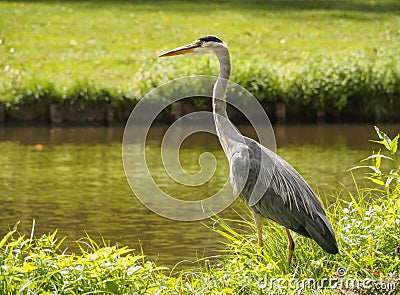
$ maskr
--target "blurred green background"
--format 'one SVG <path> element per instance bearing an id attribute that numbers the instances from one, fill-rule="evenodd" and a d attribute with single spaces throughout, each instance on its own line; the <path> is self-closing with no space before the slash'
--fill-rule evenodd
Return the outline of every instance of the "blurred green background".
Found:
<path id="1" fill-rule="evenodd" d="M 376 119 L 393 119 L 392 109 L 399 106 L 400 94 L 400 66 L 398 50 L 400 43 L 400 6 L 398 1 L 290 1 L 208 1 L 204 2 L 168 1 L 1 1 L 0 6 L 0 98 L 8 107 L 40 102 L 47 103 L 67 101 L 74 103 L 78 101 L 111 102 L 117 104 L 126 101 L 135 101 L 149 90 L 169 80 L 193 74 L 217 74 L 217 60 L 208 57 L 157 59 L 160 53 L 208 34 L 217 35 L 229 45 L 232 58 L 233 73 L 231 79 L 250 90 L 260 100 L 270 102 L 281 101 L 336 110 L 341 110 L 349 106 Z"/>

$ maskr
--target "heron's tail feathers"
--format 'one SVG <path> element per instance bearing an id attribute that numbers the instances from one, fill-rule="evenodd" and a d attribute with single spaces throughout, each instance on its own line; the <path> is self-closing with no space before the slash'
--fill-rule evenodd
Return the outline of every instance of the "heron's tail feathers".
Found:
<path id="1" fill-rule="evenodd" d="M 312 222 L 306 225 L 306 229 L 309 235 L 322 249 L 331 254 L 338 254 L 338 246 L 335 237 L 334 233 L 330 224 L 324 213 L 318 213 L 317 219 Z"/>

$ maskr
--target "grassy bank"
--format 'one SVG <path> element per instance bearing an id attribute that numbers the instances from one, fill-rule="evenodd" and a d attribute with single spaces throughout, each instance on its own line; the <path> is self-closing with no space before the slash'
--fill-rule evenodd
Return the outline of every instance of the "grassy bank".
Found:
<path id="1" fill-rule="evenodd" d="M 220 233 L 227 249 L 218 257 L 200 260 L 196 268 L 178 271 L 166 269 L 146 260 L 143 253 L 120 247 L 97 244 L 87 236 L 78 242 L 81 253 L 71 254 L 62 247 L 62 239 L 57 239 L 56 232 L 36 238 L 33 231 L 30 237 L 21 236 L 14 227 L 0 242 L 0 294 L 225 294 L 292 294 L 302 290 L 302 294 L 330 294 L 337 291 L 341 294 L 398 294 L 400 290 L 400 171 L 398 145 L 399 135 L 391 140 L 388 136 L 377 130 L 381 151 L 374 153 L 356 169 L 366 169 L 366 185 L 360 185 L 355 181 L 355 189 L 339 188 L 336 192 L 337 202 L 327 208 L 327 215 L 336 234 L 340 253 L 336 255 L 325 254 L 312 240 L 295 235 L 296 249 L 290 268 L 286 264 L 286 237 L 282 228 L 274 223 L 264 227 L 264 246 L 261 250 L 257 247 L 255 229 L 252 222 L 245 218 L 234 221 L 216 219 L 214 230 Z"/>
<path id="2" fill-rule="evenodd" d="M 389 120 L 397 119 L 395 110 L 400 109 L 400 65 L 398 51 L 400 44 L 400 21 L 398 14 L 400 7 L 396 1 L 331 1 L 256 1 L 246 4 L 236 1 L 196 3 L 179 2 L 83 1 L 21 1 L 0 3 L 0 99 L 8 109 L 18 109 L 26 105 L 60 103 L 71 105 L 108 104 L 130 106 L 149 90 L 169 80 L 193 74 L 217 74 L 217 65 L 214 59 L 200 57 L 168 59 L 157 59 L 159 53 L 207 34 L 215 34 L 230 44 L 233 61 L 233 80 L 250 90 L 261 101 L 269 102 L 282 101 L 288 104 L 305 105 L 311 109 L 324 109 L 329 113 L 356 114 L 361 119 Z"/>

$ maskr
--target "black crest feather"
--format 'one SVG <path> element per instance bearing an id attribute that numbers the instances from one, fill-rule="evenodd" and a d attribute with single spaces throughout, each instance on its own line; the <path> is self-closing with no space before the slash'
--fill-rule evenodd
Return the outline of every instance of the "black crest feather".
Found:
<path id="1" fill-rule="evenodd" d="M 218 37 L 211 35 L 207 35 L 209 36 L 206 36 L 198 39 L 204 42 L 208 42 L 212 41 L 213 42 L 222 43 L 222 39 L 221 41 Z"/>

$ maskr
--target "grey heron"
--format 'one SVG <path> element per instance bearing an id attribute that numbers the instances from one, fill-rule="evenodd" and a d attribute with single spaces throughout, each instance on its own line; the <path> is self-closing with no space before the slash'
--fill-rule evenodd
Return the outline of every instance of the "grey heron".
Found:
<path id="1" fill-rule="evenodd" d="M 323 249 L 330 254 L 338 254 L 338 248 L 334 233 L 321 204 L 316 195 L 301 175 L 289 164 L 276 154 L 256 141 L 240 134 L 228 117 L 226 110 L 225 94 L 231 70 L 229 51 L 227 45 L 215 36 L 205 36 L 189 44 L 171 50 L 160 55 L 162 57 L 193 53 L 201 54 L 206 53 L 212 53 L 216 55 L 220 64 L 220 73 L 213 90 L 213 110 L 215 125 L 218 137 L 229 162 L 230 172 L 230 180 L 234 193 L 238 194 L 244 202 L 252 210 L 256 226 L 259 246 L 263 247 L 262 234 L 262 218 L 270 219 L 285 227 L 288 240 L 288 254 L 287 263 L 290 264 L 295 245 L 291 235 L 290 230 L 306 237 L 311 238 Z"/>

